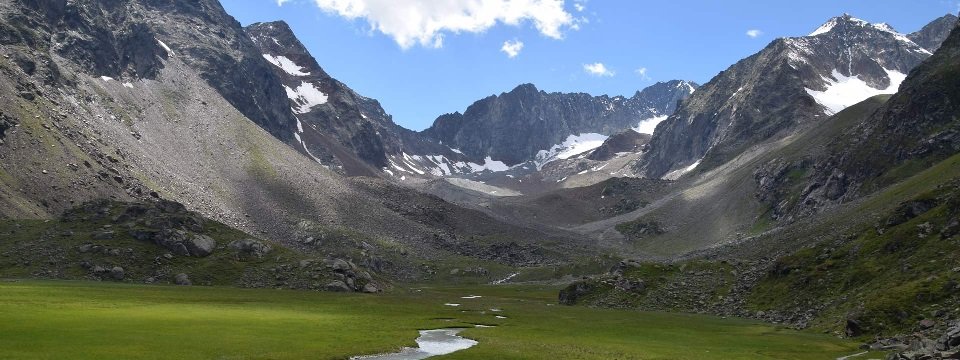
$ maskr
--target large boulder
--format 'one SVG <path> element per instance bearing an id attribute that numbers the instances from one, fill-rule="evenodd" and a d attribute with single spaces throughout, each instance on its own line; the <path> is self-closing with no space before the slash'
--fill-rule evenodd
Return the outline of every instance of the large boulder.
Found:
<path id="1" fill-rule="evenodd" d="M 269 245 L 254 239 L 243 239 L 241 240 L 235 240 L 229 243 L 228 247 L 237 251 L 239 255 L 261 258 L 272 251 L 272 247 Z"/>
<path id="2" fill-rule="evenodd" d="M 352 290 L 347 284 L 342 281 L 336 280 L 331 282 L 324 286 L 324 289 L 328 291 L 341 292 L 351 292 Z"/>
<path id="3" fill-rule="evenodd" d="M 184 273 L 181 273 L 176 275 L 174 280 L 176 285 L 188 286 L 192 285 L 192 281 L 190 280 L 188 275 Z"/>
<path id="4" fill-rule="evenodd" d="M 110 270 L 111 277 L 116 280 L 123 280 L 125 277 L 125 271 L 122 267 L 116 266 Z"/>
<path id="5" fill-rule="evenodd" d="M 211 255 L 216 247 L 216 242 L 210 237 L 205 235 L 195 234 L 182 230 L 176 230 L 172 231 L 166 230 L 154 237 L 157 244 L 166 248 L 176 254 L 185 256 L 204 257 Z"/>

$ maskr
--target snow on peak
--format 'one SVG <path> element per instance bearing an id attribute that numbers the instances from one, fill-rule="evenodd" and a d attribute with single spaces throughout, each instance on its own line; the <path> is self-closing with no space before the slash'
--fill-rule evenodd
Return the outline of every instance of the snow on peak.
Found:
<path id="1" fill-rule="evenodd" d="M 665 115 L 661 115 L 659 116 L 655 116 L 650 118 L 644 119 L 639 122 L 637 126 L 630 128 L 638 133 L 647 134 L 653 134 L 654 131 L 657 125 L 669 117 Z"/>
<path id="2" fill-rule="evenodd" d="M 304 81 L 301 85 L 294 89 L 287 86 L 284 86 L 288 97 L 298 105 L 293 111 L 298 114 L 308 113 L 314 106 L 325 104 L 329 97 L 313 84 Z"/>
<path id="3" fill-rule="evenodd" d="M 885 89 L 877 89 L 872 87 L 862 80 L 857 76 L 845 76 L 835 69 L 832 73 L 832 79 L 828 78 L 823 78 L 827 82 L 826 91 L 817 91 L 807 88 L 806 92 L 810 95 L 820 104 L 827 108 L 830 114 L 835 114 L 848 107 L 874 96 L 882 94 L 893 94 L 897 92 L 902 82 L 906 79 L 907 75 L 898 71 L 885 69 L 891 84 Z"/>
<path id="4" fill-rule="evenodd" d="M 304 72 L 303 67 L 299 66 L 289 59 L 284 56 L 273 56 L 269 54 L 262 54 L 265 59 L 274 65 L 280 68 L 290 75 L 297 76 L 306 76 L 310 75 L 310 72 Z"/>
<path id="5" fill-rule="evenodd" d="M 586 133 L 575 135 L 569 135 L 563 143 L 554 145 L 549 150 L 540 150 L 535 157 L 534 161 L 539 171 L 543 165 L 558 159 L 566 159 L 592 150 L 602 145 L 608 136 L 596 133 Z"/>
<path id="6" fill-rule="evenodd" d="M 827 33 L 833 30 L 833 29 L 838 23 L 838 18 L 833 18 L 826 23 L 822 25 L 813 32 L 807 36 L 816 36 Z"/>

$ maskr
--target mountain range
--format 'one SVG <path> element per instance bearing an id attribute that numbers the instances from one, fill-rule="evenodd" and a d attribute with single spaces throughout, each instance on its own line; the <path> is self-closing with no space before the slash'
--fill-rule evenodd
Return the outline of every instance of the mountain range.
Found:
<path id="1" fill-rule="evenodd" d="M 399 127 L 377 100 L 365 97 L 328 74 L 283 21 L 240 25 L 214 0 L 178 1 L 143 0 L 0 1 L 0 216 L 40 227 L 43 241 L 17 237 L 0 248 L 30 261 L 0 264 L 39 277 L 109 279 L 109 267 L 120 266 L 159 282 L 180 282 L 166 264 L 90 254 L 90 248 L 122 240 L 147 242 L 153 259 L 164 255 L 203 258 L 184 270 L 213 284 L 377 292 L 403 282 L 485 283 L 516 280 L 570 283 L 561 295 L 562 303 L 719 313 L 863 335 L 902 334 L 935 308 L 954 309 L 957 249 L 946 246 L 957 241 L 960 130 L 958 124 L 960 37 L 956 16 L 946 15 L 910 34 L 845 14 L 829 20 L 807 36 L 777 39 L 700 85 L 683 79 L 657 83 L 626 97 L 542 91 L 530 83 L 477 101 L 462 111 L 439 115 L 430 127 L 420 132 Z M 251 267 L 253 273 L 211 276 L 210 269 L 271 251 L 281 254 Z M 55 226 L 97 223 L 77 236 Z"/>

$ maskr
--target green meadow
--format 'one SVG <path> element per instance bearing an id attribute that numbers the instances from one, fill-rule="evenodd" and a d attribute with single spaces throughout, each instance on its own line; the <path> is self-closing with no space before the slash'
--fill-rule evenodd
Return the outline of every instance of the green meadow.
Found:
<path id="1" fill-rule="evenodd" d="M 521 286 L 437 287 L 396 289 L 388 294 L 372 295 L 210 287 L 184 287 L 87 282 L 0 281 L 0 359 L 345 359 L 355 355 L 391 352 L 405 346 L 414 346 L 418 328 L 471 327 L 460 335 L 479 341 L 478 346 L 438 358 L 451 359 L 831 359 L 856 352 L 857 344 L 821 334 L 787 330 L 743 320 L 683 314 L 656 313 L 555 305 L 555 287 Z M 496 325 L 492 328 L 474 328 L 475 324 Z M 462 299 L 469 295 L 480 295 L 474 299 Z"/>

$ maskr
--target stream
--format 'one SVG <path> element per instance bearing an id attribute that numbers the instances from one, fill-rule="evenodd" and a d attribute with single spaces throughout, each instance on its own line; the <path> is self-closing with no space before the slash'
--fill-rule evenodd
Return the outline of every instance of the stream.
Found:
<path id="1" fill-rule="evenodd" d="M 351 360 L 413 360 L 424 359 L 432 356 L 443 355 L 466 349 L 479 344 L 474 340 L 465 338 L 458 335 L 463 329 L 445 329 L 419 330 L 420 336 L 415 340 L 418 345 L 418 348 L 403 348 L 400 352 L 376 355 L 362 356 L 351 357 Z"/>

